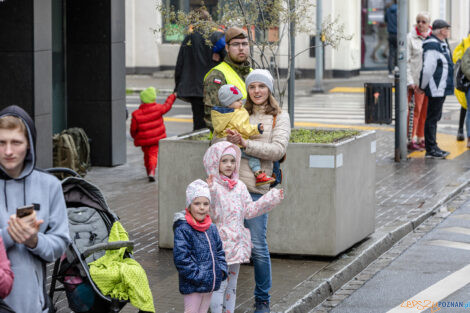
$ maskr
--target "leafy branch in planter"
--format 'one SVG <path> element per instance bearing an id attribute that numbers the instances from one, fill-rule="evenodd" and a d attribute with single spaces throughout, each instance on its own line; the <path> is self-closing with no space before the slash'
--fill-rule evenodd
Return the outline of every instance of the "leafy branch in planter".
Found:
<path id="1" fill-rule="evenodd" d="M 293 55 L 281 53 L 281 44 L 285 39 L 290 44 L 291 37 L 290 26 L 294 24 L 294 36 L 301 33 L 310 34 L 315 27 L 311 17 L 315 15 L 314 6 L 311 0 L 228 0 L 220 1 L 218 6 L 213 12 L 212 16 L 214 20 L 204 18 L 200 10 L 194 10 L 187 13 L 164 4 L 157 6 L 162 15 L 162 25 L 153 31 L 179 41 L 194 29 L 201 33 L 210 47 L 212 44 L 209 39 L 214 30 L 223 25 L 224 27 L 241 26 L 247 31 L 249 37 L 252 67 L 269 69 L 275 79 L 275 93 L 282 107 L 287 89 L 287 81 L 281 77 L 281 60 L 286 65 L 288 78 L 292 70 L 290 61 L 303 53 L 317 46 L 312 46 L 297 52 Z M 340 22 L 338 17 L 334 18 L 328 16 L 322 23 L 322 47 L 330 46 L 336 50 L 342 40 L 350 40 L 353 36 L 345 33 L 345 25 Z M 203 2 L 201 9 L 207 10 Z"/>

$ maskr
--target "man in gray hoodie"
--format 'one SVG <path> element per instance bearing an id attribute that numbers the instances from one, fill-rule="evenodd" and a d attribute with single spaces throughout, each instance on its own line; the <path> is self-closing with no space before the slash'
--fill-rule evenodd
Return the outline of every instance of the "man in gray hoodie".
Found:
<path id="1" fill-rule="evenodd" d="M 0 112 L 0 195 L 0 230 L 14 274 L 14 282 L 12 291 L 4 301 L 18 313 L 49 312 L 50 303 L 45 288 L 46 273 L 45 266 L 47 262 L 53 262 L 63 254 L 70 241 L 66 208 L 60 181 L 51 175 L 35 168 L 36 158 L 35 154 L 36 132 L 34 123 L 28 114 L 18 106 L 9 106 Z M 16 208 L 34 204 L 34 211 L 30 215 L 20 218 L 16 216 Z"/>

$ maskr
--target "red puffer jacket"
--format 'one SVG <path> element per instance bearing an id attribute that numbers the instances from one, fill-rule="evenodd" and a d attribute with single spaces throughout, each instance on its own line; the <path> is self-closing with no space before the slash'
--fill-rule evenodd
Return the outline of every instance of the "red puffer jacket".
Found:
<path id="1" fill-rule="evenodd" d="M 130 130 L 131 135 L 134 139 L 134 146 L 146 146 L 158 144 L 159 140 L 166 137 L 165 125 L 162 116 L 170 110 L 176 98 L 174 94 L 171 94 L 166 100 L 164 104 L 150 103 L 142 103 L 139 108 L 132 113 L 132 118 Z"/>

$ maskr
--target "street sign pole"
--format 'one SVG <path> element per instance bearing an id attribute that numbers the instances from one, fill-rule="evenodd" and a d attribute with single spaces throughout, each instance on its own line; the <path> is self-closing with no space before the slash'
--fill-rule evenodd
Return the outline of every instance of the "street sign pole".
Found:
<path id="1" fill-rule="evenodd" d="M 322 19 L 322 0 L 316 0 L 316 24 L 315 47 L 315 84 L 312 90 L 312 93 L 324 93 L 323 80 L 323 50 L 322 31 L 322 27 L 321 23 Z"/>
<path id="2" fill-rule="evenodd" d="M 291 20 L 289 26 L 290 48 L 289 46 L 290 51 L 289 55 L 290 61 L 289 59 L 290 65 L 290 74 L 288 80 L 288 111 L 290 118 L 291 129 L 294 127 L 294 104 L 295 82 L 295 23 Z M 290 6 L 291 14 L 294 14 L 295 8 L 295 0 L 290 0 Z"/>
<path id="3" fill-rule="evenodd" d="M 395 110 L 398 115 L 395 116 L 396 126 L 395 132 L 398 132 L 398 136 L 396 136 L 396 140 L 398 140 L 398 150 L 395 154 L 395 161 L 402 161 L 407 159 L 407 114 L 408 110 L 407 91 L 407 41 L 406 39 L 407 33 L 408 0 L 398 0 L 398 29 L 397 40 L 398 48 L 397 54 L 399 73 L 399 86 L 397 86 L 395 96 L 399 98 L 398 105 L 399 103 L 399 110 Z"/>

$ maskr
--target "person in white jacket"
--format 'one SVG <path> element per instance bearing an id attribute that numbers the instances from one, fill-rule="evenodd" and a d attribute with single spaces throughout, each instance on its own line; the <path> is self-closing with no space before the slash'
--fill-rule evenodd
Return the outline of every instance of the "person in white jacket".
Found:
<path id="1" fill-rule="evenodd" d="M 413 96 L 414 96 L 413 126 L 412 130 L 412 134 L 410 134 L 411 140 L 408 144 L 408 149 L 421 151 L 425 149 L 424 136 L 424 126 L 426 118 L 426 114 L 428 101 L 428 97 L 422 93 L 418 93 L 416 90 L 419 84 L 419 77 L 422 66 L 423 50 L 422 45 L 424 40 L 431 34 L 430 19 L 430 14 L 427 12 L 420 12 L 416 17 L 416 24 L 407 35 L 407 75 L 408 97 L 409 108 L 411 109 L 410 103 Z M 408 111 L 410 115 L 412 112 Z"/>

